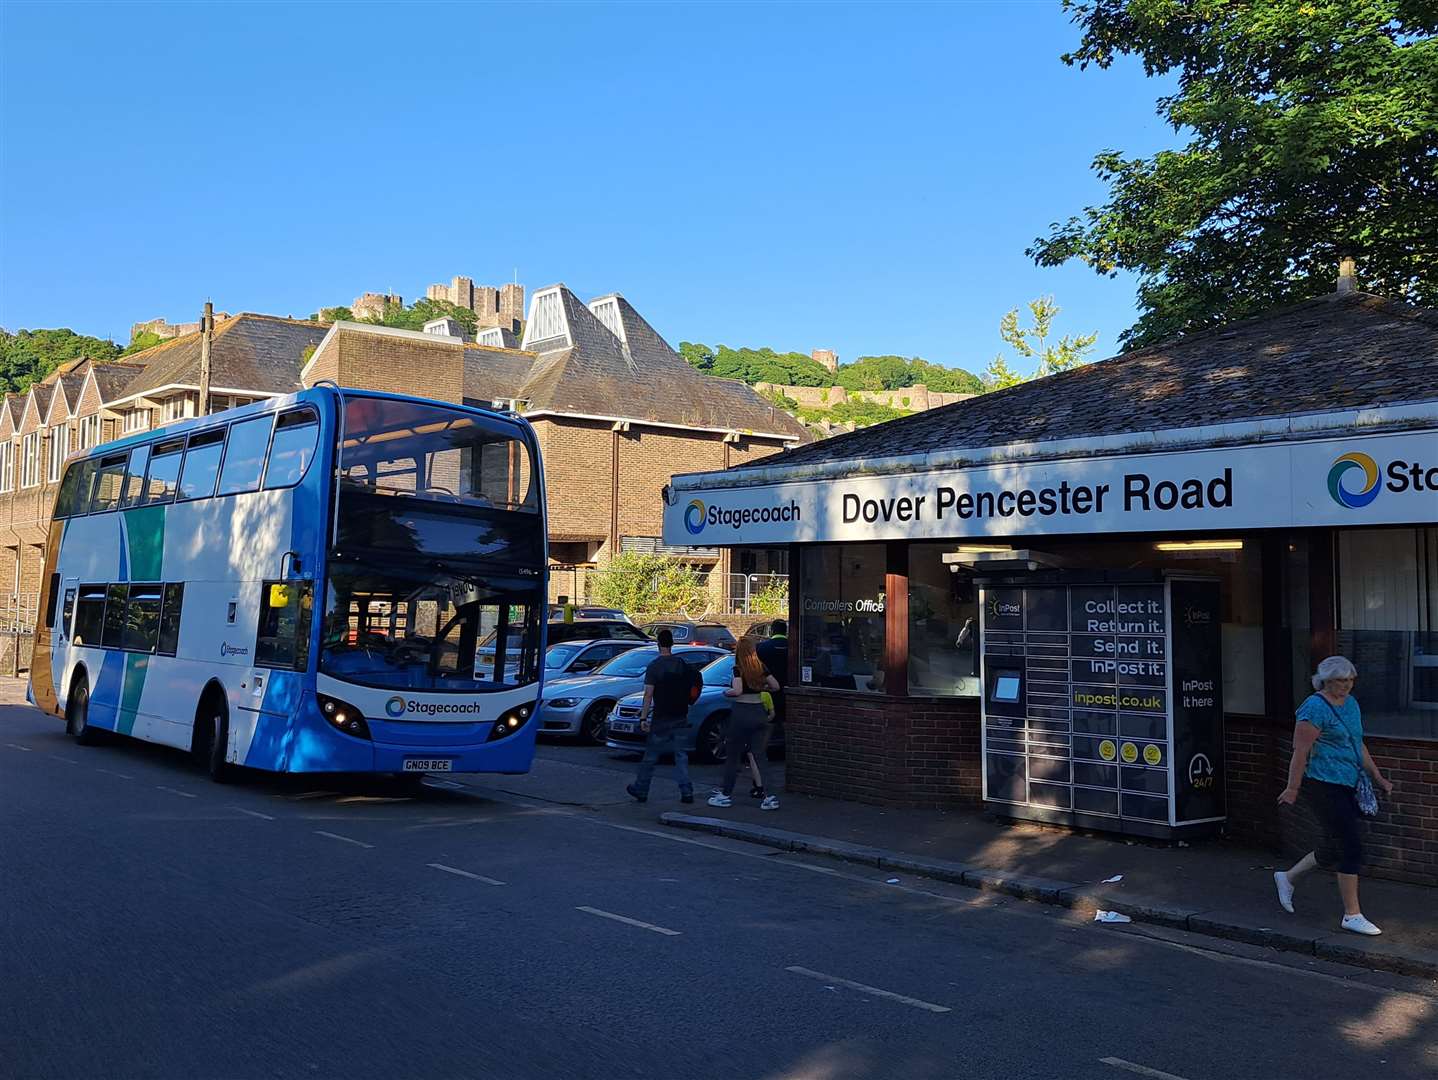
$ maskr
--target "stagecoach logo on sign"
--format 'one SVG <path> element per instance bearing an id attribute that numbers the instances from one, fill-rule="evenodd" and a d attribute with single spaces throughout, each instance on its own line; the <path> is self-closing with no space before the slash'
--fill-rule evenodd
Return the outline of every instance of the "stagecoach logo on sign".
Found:
<path id="1" fill-rule="evenodd" d="M 1361 452 L 1347 452 L 1338 457 L 1330 468 L 1327 479 L 1329 494 L 1339 505 L 1352 510 L 1364 508 L 1373 502 L 1383 488 L 1396 493 L 1438 491 L 1438 466 L 1427 466 L 1417 461 L 1393 460 L 1382 467 L 1368 454 Z"/>
<path id="2" fill-rule="evenodd" d="M 786 505 L 778 506 L 723 508 L 707 504 L 695 498 L 685 508 L 684 523 L 689 534 L 698 535 L 708 526 L 727 526 L 735 530 L 751 524 L 795 523 L 802 519 L 801 507 L 792 500 Z"/>
<path id="3" fill-rule="evenodd" d="M 703 531 L 705 525 L 706 507 L 702 500 L 695 499 L 690 502 L 684 514 L 684 520 L 687 530 L 692 534 L 697 535 Z"/>

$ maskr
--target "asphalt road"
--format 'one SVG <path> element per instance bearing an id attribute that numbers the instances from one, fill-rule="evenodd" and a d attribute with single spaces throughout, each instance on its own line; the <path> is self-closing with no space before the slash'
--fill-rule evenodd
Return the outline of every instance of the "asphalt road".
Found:
<path id="1" fill-rule="evenodd" d="M 1438 1003 L 1433 986 L 1182 934 L 1079 922 L 1066 912 L 914 878 L 890 885 L 882 873 L 660 828 L 653 819 L 675 801 L 662 772 L 650 806 L 622 803 L 623 763 L 599 749 L 543 748 L 545 795 L 534 778 L 470 778 L 408 798 L 376 782 L 250 777 L 238 785 L 214 786 L 178 753 L 127 742 L 80 748 L 36 710 L 0 706 L 0 1077 L 217 1077 L 780 1078 L 1021 1078 L 1432 1077 L 1438 1068 Z"/>

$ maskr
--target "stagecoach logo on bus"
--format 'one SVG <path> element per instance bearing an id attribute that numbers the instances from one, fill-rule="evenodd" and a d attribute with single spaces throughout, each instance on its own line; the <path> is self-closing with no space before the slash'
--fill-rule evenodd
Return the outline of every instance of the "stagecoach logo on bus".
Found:
<path id="1" fill-rule="evenodd" d="M 409 699 L 396 695 L 386 700 L 385 711 L 391 718 L 399 718 L 408 715 L 423 715 L 430 716 L 452 714 L 472 715 L 483 711 L 483 703 L 476 701 L 432 702 Z"/>
<path id="2" fill-rule="evenodd" d="M 1438 466 L 1426 467 L 1417 461 L 1393 460 L 1381 467 L 1370 454 L 1354 451 L 1342 454 L 1334 462 L 1328 473 L 1327 482 L 1330 495 L 1336 503 L 1348 509 L 1361 509 L 1372 503 L 1383 488 L 1396 493 L 1415 492 L 1438 492 Z"/>
<path id="3" fill-rule="evenodd" d="M 234 656 L 248 656 L 250 650 L 248 647 L 232 645 L 226 641 L 222 641 L 220 648 L 220 656 L 223 658 Z"/>

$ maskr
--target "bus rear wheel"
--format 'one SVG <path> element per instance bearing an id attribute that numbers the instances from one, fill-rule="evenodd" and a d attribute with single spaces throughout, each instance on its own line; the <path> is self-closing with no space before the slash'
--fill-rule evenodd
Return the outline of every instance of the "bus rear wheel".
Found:
<path id="1" fill-rule="evenodd" d="M 79 745 L 94 745 L 100 741 L 100 733 L 88 723 L 89 694 L 87 681 L 83 676 L 78 678 L 67 699 L 66 716 L 66 729 Z"/>

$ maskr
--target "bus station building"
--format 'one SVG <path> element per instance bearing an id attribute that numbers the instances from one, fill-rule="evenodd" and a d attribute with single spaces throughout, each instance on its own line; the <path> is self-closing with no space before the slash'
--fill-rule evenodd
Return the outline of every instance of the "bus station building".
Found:
<path id="1" fill-rule="evenodd" d="M 996 575 L 1194 576 L 1218 582 L 1222 767 L 1228 834 L 1273 846 L 1302 845 L 1313 823 L 1275 804 L 1289 764 L 1294 713 L 1319 659 L 1340 652 L 1355 662 L 1368 747 L 1397 786 L 1370 835 L 1374 873 L 1438 885 L 1438 313 L 1348 290 L 719 472 L 676 474 L 665 494 L 665 539 L 669 544 L 776 545 L 789 550 L 791 621 L 787 716 L 789 790 L 880 804 L 938 808 L 980 804 L 984 787 L 980 596 Z M 1052 764 L 1078 782 L 1078 728 L 1057 738 Z"/>

